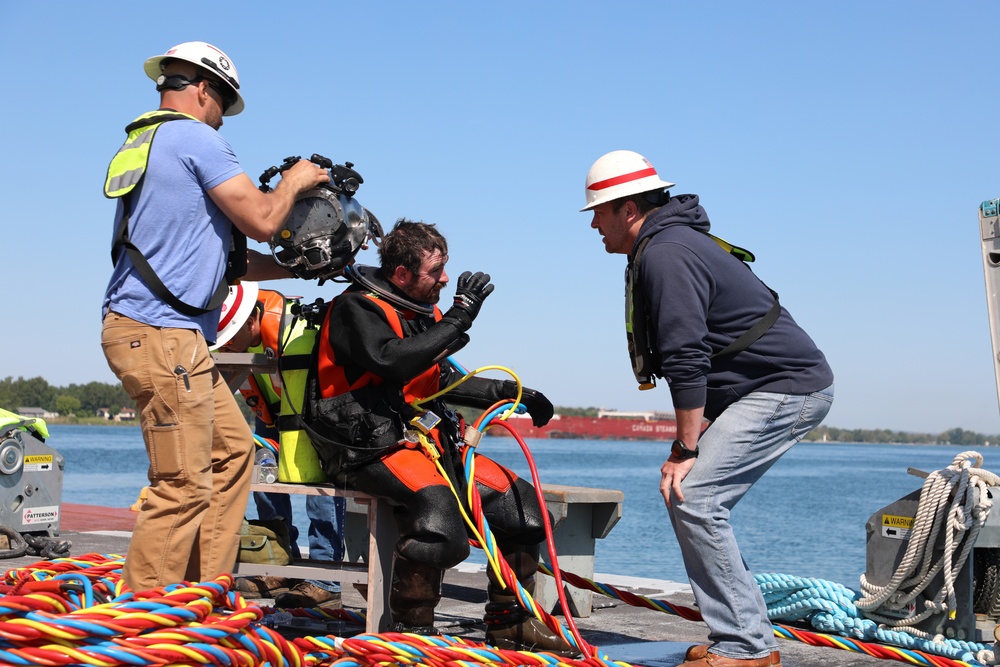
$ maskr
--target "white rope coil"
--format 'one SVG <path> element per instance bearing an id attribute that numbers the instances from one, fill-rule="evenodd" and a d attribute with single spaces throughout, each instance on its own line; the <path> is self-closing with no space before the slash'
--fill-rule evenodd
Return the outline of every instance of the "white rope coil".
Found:
<path id="1" fill-rule="evenodd" d="M 989 486 L 1000 486 L 1000 477 L 981 468 L 982 456 L 973 450 L 959 454 L 947 468 L 933 472 L 926 479 L 921 490 L 917 511 L 903 558 L 889 582 L 883 586 L 872 585 L 862 574 L 861 583 L 863 595 L 855 604 L 868 618 L 899 631 L 930 639 L 937 635 L 912 627 L 928 618 L 940 615 L 939 634 L 946 618 L 957 610 L 955 582 L 967 560 L 980 530 L 985 522 L 992 504 L 988 490 Z M 924 600 L 924 609 L 916 609 L 914 601 L 940 572 L 944 583 L 932 600 Z M 934 551 L 943 540 L 940 558 L 935 559 Z"/>

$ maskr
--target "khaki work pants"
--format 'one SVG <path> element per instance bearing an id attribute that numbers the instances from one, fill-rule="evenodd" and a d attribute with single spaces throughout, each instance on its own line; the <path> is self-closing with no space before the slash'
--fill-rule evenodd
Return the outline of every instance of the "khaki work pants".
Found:
<path id="1" fill-rule="evenodd" d="M 237 558 L 241 526 L 248 500 L 253 460 L 253 435 L 230 390 L 215 367 L 204 338 L 198 330 L 153 327 L 109 311 L 103 324 L 102 345 L 108 364 L 137 406 L 150 467 L 148 472 L 149 488 L 135 525 L 123 571 L 123 580 L 134 592 L 185 581 L 206 581 L 233 570 Z"/>

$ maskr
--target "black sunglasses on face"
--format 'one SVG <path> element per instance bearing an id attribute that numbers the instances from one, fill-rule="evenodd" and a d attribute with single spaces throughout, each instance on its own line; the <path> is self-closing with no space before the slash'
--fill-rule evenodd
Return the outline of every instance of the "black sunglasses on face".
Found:
<path id="1" fill-rule="evenodd" d="M 224 114 L 236 101 L 236 93 L 229 88 L 213 80 L 205 78 L 198 79 L 200 80 L 205 80 L 211 88 L 219 94 L 223 102 L 222 109 Z"/>
<path id="2" fill-rule="evenodd" d="M 217 81 L 203 76 L 197 76 L 193 79 L 189 79 L 182 75 L 175 74 L 173 75 L 161 75 L 157 81 L 157 91 L 161 91 L 166 89 L 177 90 L 181 90 L 187 86 L 196 84 L 205 81 L 214 91 L 218 93 L 222 101 L 222 110 L 224 114 L 236 101 L 236 92 Z"/>

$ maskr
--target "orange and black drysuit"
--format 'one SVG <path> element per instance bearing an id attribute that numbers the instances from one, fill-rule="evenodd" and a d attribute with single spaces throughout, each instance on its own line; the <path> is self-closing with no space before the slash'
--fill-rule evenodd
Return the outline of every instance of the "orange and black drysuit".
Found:
<path id="1" fill-rule="evenodd" d="M 450 568 L 469 555 L 468 536 L 456 502 L 447 482 L 418 443 L 399 444 L 414 412 L 409 403 L 433 394 L 462 376 L 444 357 L 463 346 L 468 339 L 461 326 L 430 305 L 422 313 L 392 303 L 384 296 L 353 286 L 333 301 L 319 335 L 318 378 L 321 412 L 311 426 L 322 435 L 330 435 L 330 429 L 340 429 L 340 447 L 318 445 L 327 472 L 343 480 L 349 487 L 389 499 L 397 508 L 401 538 L 396 550 L 401 556 L 441 568 Z M 498 542 L 536 545 L 544 539 L 542 517 L 533 487 L 514 473 L 478 454 L 475 467 L 484 510 Z M 464 490 L 460 437 L 456 416 L 439 399 L 423 405 L 442 419 L 432 431 L 445 468 L 462 497 Z M 448 404 L 486 408 L 503 399 L 515 397 L 514 382 L 472 377 L 444 397 Z M 525 389 L 522 401 L 541 425 L 551 417 L 551 404 L 537 392 Z M 386 283 L 383 287 L 390 296 L 395 288 Z"/>
<path id="2" fill-rule="evenodd" d="M 419 444 L 404 441 L 404 432 L 415 412 L 408 403 L 431 395 L 462 376 L 445 357 L 465 345 L 467 324 L 433 307 L 414 304 L 376 273 L 380 293 L 355 285 L 333 300 L 320 334 L 317 376 L 320 399 L 310 427 L 323 438 L 313 438 L 328 475 L 348 487 L 383 498 L 392 504 L 401 537 L 396 545 L 390 608 L 396 626 L 411 629 L 433 625 L 433 609 L 440 598 L 440 574 L 469 556 L 469 535 L 449 484 Z M 475 477 L 483 509 L 503 555 L 523 583 L 530 585 L 538 560 L 538 544 L 544 540 L 543 516 L 533 486 L 496 462 L 476 454 Z M 458 418 L 440 399 L 422 405 L 442 419 L 431 432 L 441 455 L 441 463 L 461 498 L 466 496 Z M 515 383 L 473 377 L 443 397 L 450 405 L 486 408 L 505 398 L 515 398 Z M 525 389 L 521 400 L 537 424 L 542 425 L 552 417 L 552 404 L 538 392 Z M 505 616 L 504 623 L 523 621 L 511 596 L 494 615 Z M 494 581 L 489 588 L 500 593 Z"/>

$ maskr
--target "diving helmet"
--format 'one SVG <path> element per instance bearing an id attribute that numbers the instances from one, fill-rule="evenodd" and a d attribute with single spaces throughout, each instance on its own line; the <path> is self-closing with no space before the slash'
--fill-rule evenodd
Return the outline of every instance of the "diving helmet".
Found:
<path id="1" fill-rule="evenodd" d="M 341 276 L 360 249 L 366 248 L 370 238 L 378 243 L 382 235 L 382 229 L 377 218 L 353 197 L 361 180 L 349 162 L 347 166 L 335 165 L 321 156 L 314 155 L 310 160 L 331 169 L 331 182 L 299 194 L 286 221 L 268 243 L 277 263 L 300 278 L 324 280 Z M 262 184 L 267 183 L 262 175 Z"/>

